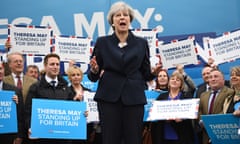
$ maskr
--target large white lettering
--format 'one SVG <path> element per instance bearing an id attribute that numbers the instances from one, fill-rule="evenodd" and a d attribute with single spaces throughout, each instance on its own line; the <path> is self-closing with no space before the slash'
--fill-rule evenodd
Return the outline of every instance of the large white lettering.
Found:
<path id="1" fill-rule="evenodd" d="M 135 14 L 134 12 L 136 20 L 140 23 L 141 28 L 148 28 L 148 24 L 150 19 L 151 18 L 153 13 L 155 9 L 156 8 L 148 8 L 145 13 L 144 16 L 141 16 L 140 12 L 137 10 L 135 10 Z"/>
<path id="2" fill-rule="evenodd" d="M 87 36 L 93 37 L 94 32 L 96 28 L 97 25 L 98 27 L 97 26 L 98 30 L 98 35 L 105 35 L 105 29 L 104 20 L 104 16 L 103 12 L 95 12 L 92 17 L 92 19 L 90 25 L 89 24 L 84 14 L 82 13 L 78 14 L 74 14 L 75 28 L 75 34 L 79 36 L 83 36 L 83 28 L 84 28 L 87 34 Z"/>
<path id="3" fill-rule="evenodd" d="M 90 21 L 89 22 L 84 13 L 81 13 L 73 14 L 74 27 L 75 31 L 75 35 L 80 36 L 86 36 L 93 37 L 94 35 L 99 36 L 107 35 L 106 34 L 106 29 L 105 25 L 106 17 L 104 16 L 104 12 L 94 12 Z M 149 24 L 149 22 L 153 16 L 153 14 L 155 10 L 155 8 L 147 8 L 143 15 L 138 11 L 140 10 L 135 9 L 135 20 L 140 24 L 139 28 L 148 28 Z M 59 35 L 62 33 L 59 29 L 58 25 L 55 20 L 53 16 L 49 15 L 50 16 L 43 16 L 40 24 L 38 25 L 44 26 L 50 26 L 53 30 L 54 34 Z M 31 24 L 33 20 L 31 18 L 27 17 L 19 17 L 12 20 L 11 24 L 16 24 L 16 25 L 20 24 L 31 25 L 36 25 L 38 24 Z M 0 19 L 0 25 L 7 25 L 8 23 L 8 19 Z M 7 27 L 4 29 L 0 29 L 0 35 L 7 35 Z M 112 30 L 110 26 L 107 33 L 112 33 Z M 1 42 L 3 44 L 5 40 Z"/>
<path id="4" fill-rule="evenodd" d="M 32 19 L 27 17 L 21 17 L 14 19 L 11 24 L 16 25 L 22 24 L 25 25 L 30 25 L 32 21 Z"/>
<path id="5" fill-rule="evenodd" d="M 43 16 L 42 20 L 40 25 L 43 26 L 49 26 L 53 29 L 53 33 L 56 35 L 60 35 L 61 33 L 57 25 L 53 16 Z"/>

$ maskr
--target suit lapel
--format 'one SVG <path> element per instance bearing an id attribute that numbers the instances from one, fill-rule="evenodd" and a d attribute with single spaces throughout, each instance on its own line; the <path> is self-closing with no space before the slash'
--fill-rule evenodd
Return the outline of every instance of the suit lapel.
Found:
<path id="1" fill-rule="evenodd" d="M 217 107 L 218 109 L 219 107 L 222 103 L 222 102 L 225 98 L 225 96 L 224 96 L 226 92 L 226 89 L 224 88 L 222 88 L 219 92 L 217 97 L 216 98 L 214 102 L 213 108 L 213 112 L 217 111 Z"/>
<path id="2" fill-rule="evenodd" d="M 23 79 L 22 91 L 24 91 L 27 83 L 27 79 L 26 78 L 24 74 Z"/>
<path id="3" fill-rule="evenodd" d="M 225 87 L 221 89 L 216 98 L 214 104 L 213 109 L 213 113 L 217 113 L 216 112 L 218 113 L 219 110 L 223 108 L 223 104 L 224 100 L 226 97 L 226 90 L 227 90 Z"/>
<path id="4" fill-rule="evenodd" d="M 9 75 L 4 78 L 4 82 L 8 83 L 8 84 L 16 86 L 15 85 L 14 80 L 12 75 Z"/>
<path id="5" fill-rule="evenodd" d="M 211 93 L 212 92 L 208 91 L 206 92 L 200 97 L 204 99 L 203 101 L 203 105 L 204 111 L 203 109 L 204 113 L 203 111 L 204 114 L 208 114 L 208 104 Z"/>

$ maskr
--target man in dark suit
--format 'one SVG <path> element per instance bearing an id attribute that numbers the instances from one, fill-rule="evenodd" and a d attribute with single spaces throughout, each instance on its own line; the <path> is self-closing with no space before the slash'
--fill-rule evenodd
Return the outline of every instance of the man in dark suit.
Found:
<path id="1" fill-rule="evenodd" d="M 202 70 L 202 78 L 204 82 L 201 84 L 197 86 L 196 94 L 195 96 L 196 98 L 200 98 L 200 97 L 202 93 L 207 91 L 210 90 L 210 87 L 208 83 L 209 81 L 209 75 L 212 69 L 212 67 L 211 66 L 207 64 L 207 65 L 204 66 Z M 196 144 L 201 144 L 202 142 L 202 129 L 198 122 L 198 120 L 194 120 L 194 128 L 196 135 Z"/>
<path id="2" fill-rule="evenodd" d="M 4 76 L 4 69 L 3 64 L 4 63 L 0 62 L 0 91 L 2 90 L 6 90 L 15 91 L 15 94 L 17 94 L 13 96 L 13 100 L 16 102 L 17 106 L 17 113 L 18 131 L 17 133 L 7 134 L 0 134 L 0 141 L 4 143 L 5 144 L 21 144 L 24 136 L 25 136 L 24 133 L 23 129 L 24 127 L 23 114 L 24 116 L 24 108 L 22 95 L 20 90 L 16 87 L 6 83 L 2 81 Z"/>
<path id="3" fill-rule="evenodd" d="M 209 77 L 208 79 L 211 69 L 212 71 L 212 67 L 208 66 L 210 65 L 205 65 L 203 69 L 202 70 L 202 78 L 204 82 L 202 84 L 198 85 L 196 93 L 196 98 L 200 98 L 201 94 L 204 92 L 209 90 L 210 88 L 208 84 L 209 80 Z"/>
<path id="4" fill-rule="evenodd" d="M 199 113 L 199 117 L 202 128 L 203 128 L 202 142 L 204 144 L 210 143 L 210 140 L 202 124 L 201 119 L 201 115 L 214 114 L 219 114 L 223 113 L 224 103 L 225 99 L 234 95 L 234 90 L 229 88 L 223 84 L 225 82 L 223 73 L 220 70 L 214 69 L 210 71 L 209 78 L 209 85 L 211 89 L 212 90 L 207 91 L 202 93 L 200 97 Z"/>

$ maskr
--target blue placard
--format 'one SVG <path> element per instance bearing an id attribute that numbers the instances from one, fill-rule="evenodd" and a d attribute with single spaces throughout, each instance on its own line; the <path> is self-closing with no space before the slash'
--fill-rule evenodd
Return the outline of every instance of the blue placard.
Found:
<path id="1" fill-rule="evenodd" d="M 84 74 L 83 77 L 83 79 L 81 83 L 83 84 L 83 86 L 91 90 L 92 91 L 96 91 L 98 86 L 98 80 L 97 82 L 93 82 L 88 79 L 87 74 Z"/>
<path id="2" fill-rule="evenodd" d="M 0 134 L 7 133 L 16 133 L 17 131 L 17 119 L 16 108 L 16 104 L 12 99 L 12 98 L 15 93 L 16 92 L 10 91 L 0 91 Z"/>
<path id="3" fill-rule="evenodd" d="M 240 135 L 238 135 L 239 123 L 240 118 L 235 116 L 231 114 L 218 114 L 216 115 L 202 115 L 202 119 L 204 124 L 204 126 L 213 144 L 240 144 Z"/>
<path id="4" fill-rule="evenodd" d="M 86 116 L 85 118 L 84 113 L 86 110 L 86 104 L 85 102 L 73 101 L 55 100 L 37 99 L 33 99 L 32 102 L 32 106 L 31 129 L 31 133 L 32 131 L 31 137 L 34 138 L 39 138 L 62 139 L 86 139 Z"/>
<path id="5" fill-rule="evenodd" d="M 145 90 L 146 100 L 147 98 L 147 103 L 144 107 L 144 116 L 143 120 L 146 121 L 147 121 L 147 119 L 149 115 L 149 111 L 152 105 L 152 101 L 155 100 L 156 100 L 156 98 L 162 93 L 166 91 L 159 91 Z"/>
<path id="6" fill-rule="evenodd" d="M 240 110 L 240 102 L 236 102 L 238 103 L 235 103 L 234 108 L 234 110 Z"/>
<path id="7" fill-rule="evenodd" d="M 5 45 L 1 45 L 0 43 L 0 53 L 5 53 L 6 52 Z"/>

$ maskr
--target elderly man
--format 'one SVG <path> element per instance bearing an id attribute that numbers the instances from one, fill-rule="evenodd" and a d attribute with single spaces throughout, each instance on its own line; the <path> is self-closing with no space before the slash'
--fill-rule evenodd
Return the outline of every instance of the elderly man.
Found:
<path id="1" fill-rule="evenodd" d="M 224 76 L 220 70 L 214 69 L 210 71 L 209 78 L 209 85 L 211 89 L 211 90 L 208 91 L 201 94 L 200 98 L 199 113 L 199 119 L 202 119 L 201 118 L 201 115 L 215 114 L 219 114 L 223 113 L 224 103 L 226 98 L 229 97 L 233 96 L 234 92 L 234 90 L 229 88 L 224 85 L 225 79 L 224 81 Z M 203 127 L 202 143 L 205 144 L 210 143 L 210 140 L 206 132 Z M 200 120 L 200 124 L 201 122 L 201 120 Z"/>
<path id="2" fill-rule="evenodd" d="M 28 93 L 29 88 L 33 83 L 37 82 L 37 80 L 31 77 L 24 75 L 23 71 L 24 69 L 24 59 L 22 54 L 18 52 L 13 52 L 15 53 L 10 53 L 7 58 L 8 60 L 8 64 L 11 71 L 11 74 L 7 76 L 5 76 L 3 81 L 11 85 L 17 86 L 18 88 L 22 90 L 23 100 L 24 104 L 25 102 L 27 93 Z"/>
<path id="3" fill-rule="evenodd" d="M 21 92 L 17 87 L 10 85 L 2 81 L 4 76 L 4 67 L 2 62 L 0 62 L 0 91 L 4 90 L 13 91 L 14 91 L 16 95 L 13 96 L 13 100 L 16 102 L 17 106 L 17 121 L 18 129 L 17 133 L 7 134 L 0 134 L 0 141 L 6 144 L 21 144 L 22 141 L 25 136 L 24 133 L 24 119 L 23 121 L 24 109 L 23 100 Z M 11 125 L 11 123 L 8 124 Z"/>

